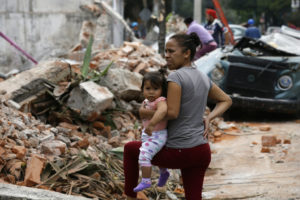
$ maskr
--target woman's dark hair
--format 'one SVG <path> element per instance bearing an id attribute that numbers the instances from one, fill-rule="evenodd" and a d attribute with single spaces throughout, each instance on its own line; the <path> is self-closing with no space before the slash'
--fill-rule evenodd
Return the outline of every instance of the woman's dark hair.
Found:
<path id="1" fill-rule="evenodd" d="M 159 69 L 161 70 L 146 73 L 143 78 L 142 83 L 142 84 L 141 88 L 143 92 L 144 84 L 146 81 L 150 81 L 151 85 L 154 87 L 161 87 L 162 89 L 162 95 L 163 97 L 167 97 L 167 81 L 165 77 L 166 71 L 166 69 L 164 68 Z"/>
<path id="2" fill-rule="evenodd" d="M 194 21 L 192 17 L 188 17 L 184 19 L 184 23 L 187 25 L 188 25 L 190 24 Z"/>
<path id="3" fill-rule="evenodd" d="M 186 34 L 177 34 L 173 35 L 170 39 L 172 39 L 176 40 L 179 46 L 183 48 L 183 52 L 190 50 L 191 52 L 190 56 L 190 60 L 193 60 L 194 56 L 196 52 L 196 48 L 201 44 L 201 42 L 198 36 L 195 32 L 192 32 L 192 33 L 188 35 Z"/>

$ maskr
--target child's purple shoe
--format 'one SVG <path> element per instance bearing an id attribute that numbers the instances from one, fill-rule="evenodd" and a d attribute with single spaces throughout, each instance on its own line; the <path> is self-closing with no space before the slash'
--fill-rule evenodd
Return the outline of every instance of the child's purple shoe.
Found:
<path id="1" fill-rule="evenodd" d="M 135 187 L 133 191 L 136 192 L 141 191 L 147 188 L 151 187 L 151 183 L 146 183 L 142 181 L 142 182 L 139 183 L 137 187 Z"/>
<path id="2" fill-rule="evenodd" d="M 165 185 L 170 175 L 171 174 L 167 171 L 166 171 L 162 173 L 160 173 L 160 175 L 159 180 L 157 186 L 162 187 Z"/>

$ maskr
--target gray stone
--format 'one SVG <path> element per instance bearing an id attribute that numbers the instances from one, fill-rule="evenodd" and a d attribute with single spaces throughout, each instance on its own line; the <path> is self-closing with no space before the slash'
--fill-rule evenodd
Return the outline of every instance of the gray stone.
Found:
<path id="1" fill-rule="evenodd" d="M 55 137 L 53 133 L 48 130 L 44 131 L 43 131 L 41 136 L 39 136 L 39 140 L 41 144 L 42 143 L 48 141 L 54 140 Z"/>
<path id="2" fill-rule="evenodd" d="M 7 200 L 90 200 L 90 199 L 82 197 L 75 196 L 63 194 L 56 192 L 34 188 L 27 187 L 8 184 L 0 183 L 0 199 Z"/>
<path id="3" fill-rule="evenodd" d="M 102 113 L 101 112 L 111 106 L 113 99 L 114 95 L 105 87 L 103 87 L 91 81 L 87 81 L 89 82 L 84 82 L 79 85 L 79 87 L 74 88 L 71 92 L 67 104 L 68 107 L 76 111 L 80 111 L 80 115 L 82 119 L 87 120 L 93 118 L 94 115 L 98 116 Z"/>
<path id="4" fill-rule="evenodd" d="M 71 132 L 73 130 L 62 127 L 58 126 L 56 127 L 58 131 L 64 133 L 62 134 L 67 134 Z"/>
<path id="5" fill-rule="evenodd" d="M 21 107 L 21 105 L 16 102 L 12 100 L 9 100 L 6 102 L 7 106 L 8 106 L 15 109 L 19 110 Z"/>
<path id="6" fill-rule="evenodd" d="M 27 136 L 25 137 L 33 137 L 39 134 L 39 131 L 37 130 L 30 129 L 26 129 L 20 132 L 20 134 L 23 134 Z"/>
<path id="7" fill-rule="evenodd" d="M 18 130 L 22 131 L 22 130 L 26 129 L 26 127 L 24 123 L 19 119 L 14 119 L 12 122 L 12 124 L 14 124 Z"/>
<path id="8" fill-rule="evenodd" d="M 58 135 L 57 138 L 57 140 L 59 140 L 67 144 L 68 145 L 72 144 L 71 143 L 71 140 L 67 137 L 60 135 Z"/>
<path id="9" fill-rule="evenodd" d="M 127 101 L 121 100 L 117 102 L 118 107 L 124 110 L 131 112 L 133 110 L 133 106 L 129 103 L 125 102 Z"/>
<path id="10" fill-rule="evenodd" d="M 100 81 L 100 85 L 106 86 L 107 87 L 117 96 L 126 101 L 129 101 L 139 99 L 141 91 L 142 77 L 142 75 L 138 73 L 134 72 L 132 72 L 126 69 L 117 68 L 115 69 L 109 69 L 107 75 L 103 77 Z"/>
<path id="11" fill-rule="evenodd" d="M 119 136 L 120 136 L 120 135 L 119 131 L 115 129 L 116 130 L 112 130 L 111 133 L 112 137 Z"/>
<path id="12" fill-rule="evenodd" d="M 39 144 L 39 140 L 36 138 L 32 137 L 28 139 L 28 143 L 29 142 L 31 147 L 34 148 L 36 148 Z"/>
<path id="13" fill-rule="evenodd" d="M 23 146 L 24 146 L 24 142 L 22 140 L 18 139 L 14 140 L 16 141 L 18 145 Z"/>
<path id="14" fill-rule="evenodd" d="M 18 133 L 18 138 L 21 139 L 26 139 L 24 140 L 28 139 L 28 137 L 23 131 L 19 132 Z"/>
<path id="15" fill-rule="evenodd" d="M 28 125 L 32 122 L 31 121 L 27 114 L 22 114 L 24 121 L 25 124 Z"/>
<path id="16" fill-rule="evenodd" d="M 50 131 L 55 134 L 57 135 L 59 132 L 57 128 L 52 128 L 54 127 L 50 128 Z"/>

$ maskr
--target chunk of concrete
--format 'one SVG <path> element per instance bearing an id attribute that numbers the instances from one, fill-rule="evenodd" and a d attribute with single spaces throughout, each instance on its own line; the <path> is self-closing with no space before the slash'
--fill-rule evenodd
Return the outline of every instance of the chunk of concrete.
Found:
<path id="1" fill-rule="evenodd" d="M 0 199 L 11 200 L 90 200 L 90 198 L 86 198 L 77 196 L 62 194 L 57 192 L 40 189 L 21 186 L 20 186 L 9 184 L 0 183 Z"/>
<path id="2" fill-rule="evenodd" d="M 6 90 L 5 98 L 10 99 L 14 99 L 14 96 L 20 96 L 22 92 L 27 98 L 31 91 L 28 90 L 34 90 L 38 87 L 29 87 L 30 83 L 35 81 L 37 79 L 41 79 L 46 80 L 55 84 L 59 82 L 65 78 L 70 75 L 71 71 L 68 63 L 58 61 L 45 61 L 30 69 L 22 72 L 13 77 L 10 78 L 4 81 L 0 82 L 0 86 L 1 90 Z M 39 87 L 38 90 L 33 92 L 32 95 L 38 92 L 40 89 Z M 22 100 L 14 100 L 18 103 Z M 26 99 L 20 97 L 16 99 Z M 25 88 L 24 86 L 29 86 Z"/>
<path id="3" fill-rule="evenodd" d="M 111 106 L 114 96 L 106 87 L 103 87 L 99 85 L 92 81 L 87 81 L 89 82 L 84 82 L 79 85 L 79 87 L 74 88 L 71 92 L 67 104 L 67 106 L 73 110 L 80 112 L 80 117 L 81 115 L 82 119 L 91 121 L 95 120 L 99 115 L 100 117 L 101 112 Z"/>
<path id="4" fill-rule="evenodd" d="M 65 153 L 67 148 L 67 145 L 63 142 L 59 140 L 54 140 L 50 141 L 47 141 L 41 144 L 41 151 L 43 154 L 47 154 L 59 156 Z"/>
<path id="5" fill-rule="evenodd" d="M 126 69 L 117 68 L 115 69 L 110 69 L 105 77 L 102 77 L 99 84 L 107 87 L 117 96 L 126 101 L 136 100 L 139 99 L 141 93 L 142 75 L 138 73 L 134 72 L 132 72 Z"/>

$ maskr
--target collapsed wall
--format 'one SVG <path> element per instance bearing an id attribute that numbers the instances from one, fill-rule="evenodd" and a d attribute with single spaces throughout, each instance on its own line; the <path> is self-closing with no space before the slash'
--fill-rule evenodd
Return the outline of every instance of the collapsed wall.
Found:
<path id="1" fill-rule="evenodd" d="M 111 23 L 105 22 L 105 20 L 110 20 L 106 13 L 102 13 L 103 16 L 96 16 L 82 9 L 82 5 L 93 3 L 93 0 L 67 0 L 63 1 L 55 0 L 48 0 L 38 1 L 30 0 L 26 1 L 18 0 L 13 1 L 9 0 L 2 0 L 0 8 L 0 22 L 1 32 L 22 49 L 30 55 L 37 61 L 45 60 L 50 57 L 56 57 L 67 52 L 74 45 L 74 41 L 78 41 L 78 37 L 83 20 L 96 20 L 100 18 L 102 23 L 101 26 L 110 26 Z M 35 65 L 21 53 L 7 42 L 4 38 L 0 37 L 0 72 L 6 73 L 13 69 L 25 70 Z M 102 40 L 110 42 L 112 27 L 103 27 L 106 30 L 105 35 L 101 33 L 102 37 L 107 37 Z"/>

